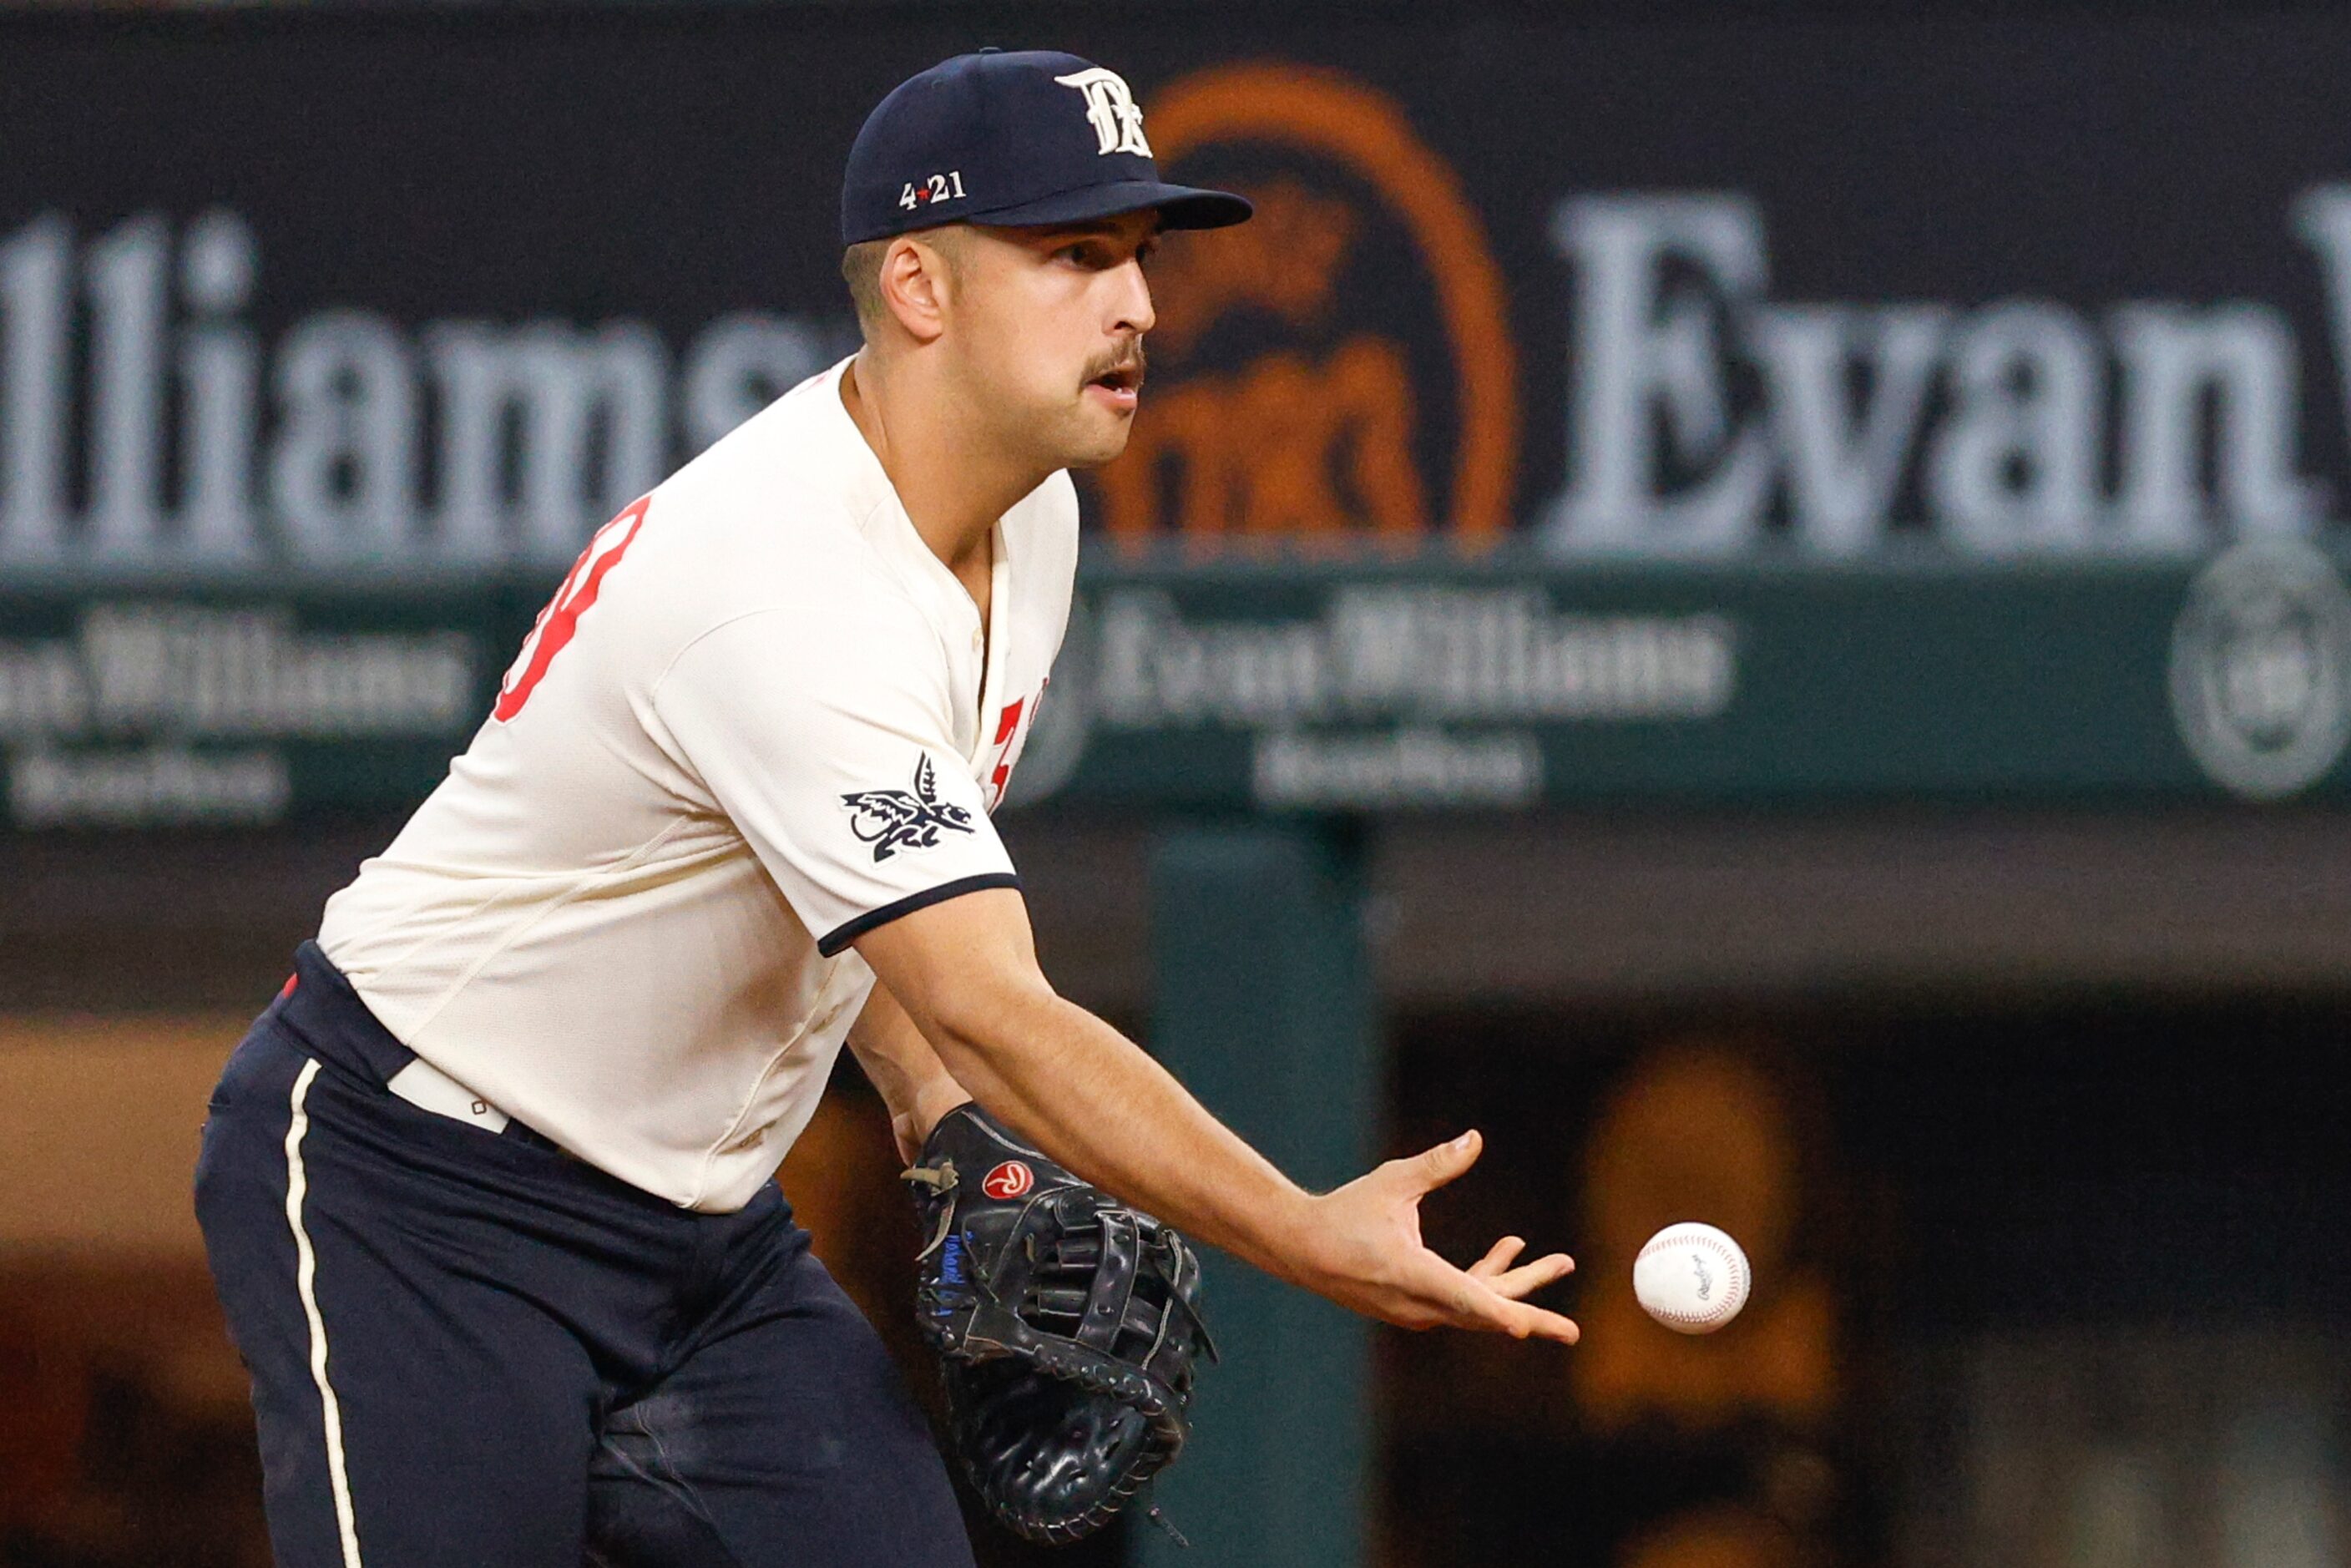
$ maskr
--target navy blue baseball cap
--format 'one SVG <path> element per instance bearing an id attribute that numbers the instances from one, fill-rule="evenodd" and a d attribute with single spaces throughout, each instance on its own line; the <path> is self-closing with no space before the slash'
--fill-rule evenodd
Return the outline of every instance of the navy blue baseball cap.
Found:
<path id="1" fill-rule="evenodd" d="M 1244 222 L 1254 209 L 1243 196 L 1160 181 L 1134 96 L 1122 77 L 1078 57 L 1059 52 L 986 50 L 956 57 L 914 76 L 892 91 L 867 118 L 849 154 L 841 204 L 843 246 L 948 223 L 1013 226 L 1071 224 L 1155 208 L 1167 228 L 1214 228 Z"/>

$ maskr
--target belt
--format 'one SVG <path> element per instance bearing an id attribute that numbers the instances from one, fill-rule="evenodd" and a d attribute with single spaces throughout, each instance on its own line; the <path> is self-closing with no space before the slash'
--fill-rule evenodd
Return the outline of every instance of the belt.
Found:
<path id="1" fill-rule="evenodd" d="M 370 1011 L 354 988 L 315 942 L 305 941 L 297 951 L 296 972 L 270 1009 L 306 1043 L 313 1055 L 336 1063 L 422 1109 L 502 1136 L 552 1149 L 557 1145 L 421 1058 L 398 1040 Z"/>
<path id="2" fill-rule="evenodd" d="M 507 1113 L 419 1057 L 398 1071 L 385 1083 L 389 1092 L 421 1108 L 497 1134 L 506 1132 L 511 1122 Z"/>

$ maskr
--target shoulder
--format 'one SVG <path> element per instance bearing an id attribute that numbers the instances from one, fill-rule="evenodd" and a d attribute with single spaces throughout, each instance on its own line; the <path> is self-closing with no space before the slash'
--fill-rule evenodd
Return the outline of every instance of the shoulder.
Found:
<path id="1" fill-rule="evenodd" d="M 857 600 L 833 594 L 795 602 L 768 602 L 713 622 L 682 642 L 652 681 L 648 699 L 653 712 L 674 727 L 695 716 L 733 716 L 767 732 L 822 736 L 846 723 L 914 735 L 947 734 L 953 702 L 937 633 L 908 604 L 885 598 Z"/>
<path id="2" fill-rule="evenodd" d="M 657 510 L 687 517 L 709 530 L 742 524 L 772 535 L 777 527 L 843 520 L 853 532 L 866 499 L 854 454 L 845 448 L 843 434 L 854 438 L 855 429 L 838 407 L 837 368 L 793 388 L 681 467 L 653 492 Z"/>
<path id="3" fill-rule="evenodd" d="M 661 611 L 689 636 L 726 620 L 770 608 L 830 621 L 845 612 L 883 618 L 904 595 L 878 564 L 862 533 L 873 497 L 842 478 L 845 455 L 836 450 L 838 433 L 811 395 L 831 396 L 830 382 L 820 378 L 789 392 L 672 476 L 649 497 L 642 549 L 647 577 L 663 591 Z"/>

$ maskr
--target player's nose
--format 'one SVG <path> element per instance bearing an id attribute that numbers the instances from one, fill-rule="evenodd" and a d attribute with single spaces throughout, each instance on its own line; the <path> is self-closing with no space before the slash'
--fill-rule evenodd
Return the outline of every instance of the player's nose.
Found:
<path id="1" fill-rule="evenodd" d="M 1147 280 L 1139 259 L 1131 259 L 1117 270 L 1119 291 L 1116 319 L 1112 329 L 1115 333 L 1131 332 L 1138 336 L 1150 330 L 1155 323 L 1155 309 Z"/>

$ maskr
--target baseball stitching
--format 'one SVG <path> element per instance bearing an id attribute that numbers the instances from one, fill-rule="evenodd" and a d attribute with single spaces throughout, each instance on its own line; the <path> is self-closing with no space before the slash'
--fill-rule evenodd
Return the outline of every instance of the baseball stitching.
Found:
<path id="1" fill-rule="evenodd" d="M 1725 1268 L 1726 1274 L 1736 1281 L 1736 1291 L 1726 1294 L 1725 1301 L 1737 1301 L 1742 1307 L 1750 1288 L 1749 1271 L 1742 1258 L 1711 1236 L 1698 1235 L 1669 1241 L 1660 1239 L 1645 1247 L 1636 1260 L 1645 1260 L 1661 1249 L 1671 1250 L 1686 1245 L 1703 1248 L 1717 1256 Z M 1685 1312 L 1669 1308 L 1646 1308 L 1660 1319 L 1699 1325 L 1729 1321 L 1727 1314 L 1719 1313 L 1702 1315 Z"/>

